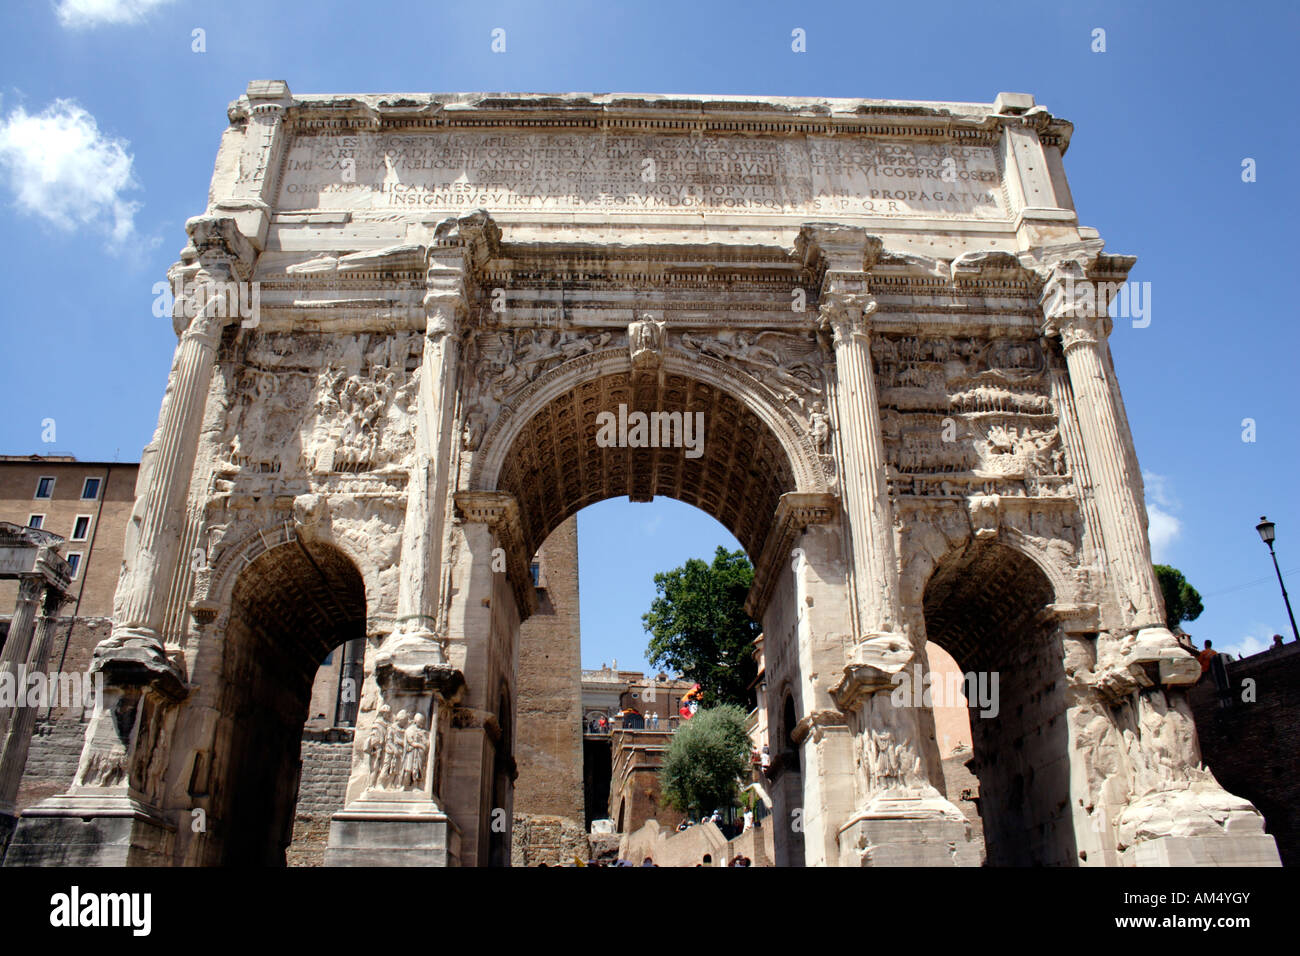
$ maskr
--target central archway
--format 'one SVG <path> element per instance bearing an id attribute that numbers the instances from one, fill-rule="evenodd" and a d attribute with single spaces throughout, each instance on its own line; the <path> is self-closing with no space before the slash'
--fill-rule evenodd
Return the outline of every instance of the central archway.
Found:
<path id="1" fill-rule="evenodd" d="M 590 505 L 616 497 L 644 503 L 660 497 L 683 502 L 714 518 L 736 539 L 758 571 L 769 567 L 768 588 L 750 614 L 780 621 L 778 642 L 796 639 L 786 619 L 795 620 L 793 579 L 788 580 L 787 531 L 803 532 L 783 507 L 783 497 L 798 492 L 826 493 L 825 466 L 809 441 L 806 419 L 809 410 L 758 379 L 703 355 L 682 356 L 666 349 L 658 367 L 632 368 L 626 349 L 613 349 L 564 363 L 521 389 L 494 417 L 471 464 L 471 490 L 506 494 L 517 503 L 519 552 L 533 557 L 565 522 Z M 533 689 L 519 685 L 518 663 L 502 660 L 500 674 L 515 690 L 513 701 L 528 700 Z M 654 428 L 643 443 L 632 436 L 637 412 L 668 425 L 667 437 Z M 789 774 L 790 792 L 781 794 L 793 812 L 803 805 L 802 776 Z M 703 422 L 702 441 L 692 444 L 699 432 L 684 433 L 686 421 Z M 601 429 L 618 421 L 618 441 Z M 493 792 L 492 805 L 504 804 L 501 794 Z M 797 694 L 801 712 L 809 694 Z M 661 436 L 686 441 L 655 441 Z"/>

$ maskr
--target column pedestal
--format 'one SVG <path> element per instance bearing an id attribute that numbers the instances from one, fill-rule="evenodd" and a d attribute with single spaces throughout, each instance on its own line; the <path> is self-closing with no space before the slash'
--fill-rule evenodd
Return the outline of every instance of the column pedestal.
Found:
<path id="1" fill-rule="evenodd" d="M 381 649 L 376 661 L 376 677 L 381 689 L 380 706 L 364 735 L 358 727 L 357 754 L 365 760 L 366 784 L 360 795 L 332 817 L 324 862 L 326 866 L 458 866 L 460 859 L 460 830 L 445 811 L 439 796 L 451 711 L 465 684 L 461 672 L 442 662 L 441 648 L 431 639 L 421 649 L 410 636 L 398 634 L 389 649 Z"/>
<path id="2" fill-rule="evenodd" d="M 895 705 L 890 696 L 896 687 L 894 675 L 914 666 L 910 648 L 896 640 L 875 639 L 859 646 L 859 655 L 832 692 L 840 709 L 850 712 L 859 732 L 861 777 L 866 786 L 859 807 L 839 831 L 840 866 L 980 866 L 979 848 L 972 842 L 969 821 L 932 783 L 924 755 L 923 726 L 919 707 Z"/>
<path id="3" fill-rule="evenodd" d="M 24 811 L 14 832 L 4 866 L 170 866 L 176 826 L 155 807 L 161 795 L 162 770 L 167 764 L 166 726 L 174 705 L 186 692 L 173 670 L 157 664 L 152 652 L 136 648 L 106 648 L 101 644 L 90 673 L 103 681 L 103 691 L 89 725 L 76 777 L 67 793 L 47 799 Z"/>

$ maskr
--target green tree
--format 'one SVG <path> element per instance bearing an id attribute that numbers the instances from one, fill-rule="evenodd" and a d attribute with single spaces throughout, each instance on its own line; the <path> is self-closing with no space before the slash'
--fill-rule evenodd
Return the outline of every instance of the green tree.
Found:
<path id="1" fill-rule="evenodd" d="M 1167 627 L 1173 629 L 1183 622 L 1195 620 L 1204 610 L 1201 597 L 1195 588 L 1190 585 L 1180 571 L 1168 565 L 1156 564 L 1154 568 L 1162 591 L 1166 612 Z"/>
<path id="2" fill-rule="evenodd" d="M 694 717 L 682 723 L 673 735 L 660 772 L 661 794 L 666 805 L 684 812 L 701 814 L 734 806 L 741 777 L 749 773 L 751 741 L 746 731 L 746 712 L 739 707 L 730 704 L 700 709 Z"/>
<path id="3" fill-rule="evenodd" d="M 753 581 L 754 571 L 743 551 L 731 552 L 719 545 L 711 565 L 700 559 L 689 559 L 684 566 L 654 576 L 658 594 L 643 619 L 645 629 L 652 635 L 647 650 L 648 659 L 656 666 L 669 668 L 701 686 L 704 707 L 727 703 L 751 709 L 755 698 L 750 686 L 758 673 L 752 646 L 761 629 L 744 612 L 744 602 Z"/>

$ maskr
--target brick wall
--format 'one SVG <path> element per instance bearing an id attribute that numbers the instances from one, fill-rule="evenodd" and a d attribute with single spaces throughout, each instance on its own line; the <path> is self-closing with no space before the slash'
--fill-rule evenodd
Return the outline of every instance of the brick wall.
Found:
<path id="1" fill-rule="evenodd" d="M 569 518 L 550 534 L 539 551 L 539 610 L 520 627 L 517 690 L 515 757 L 519 773 L 514 785 L 512 854 L 516 866 L 553 858 L 561 845 L 565 854 L 579 845 L 572 832 L 584 834 L 584 809 L 580 639 L 576 517 Z M 542 841 L 535 852 L 528 850 L 532 838 Z"/>
<path id="2" fill-rule="evenodd" d="M 1251 801 L 1265 818 L 1267 831 L 1275 837 L 1284 866 L 1300 865 L 1300 645 L 1292 642 L 1225 665 L 1231 693 L 1224 700 L 1208 673 L 1188 694 L 1200 740 L 1203 761 L 1226 790 Z M 1242 700 L 1252 692 L 1252 681 L 1254 701 Z"/>
<path id="3" fill-rule="evenodd" d="M 946 796 L 965 816 L 970 825 L 971 841 L 977 848 L 981 864 L 985 859 L 985 850 L 982 820 L 979 813 L 979 781 L 966 764 L 973 757 L 969 747 L 960 747 L 954 752 L 942 759 Z"/>
<path id="4" fill-rule="evenodd" d="M 17 799 L 17 807 L 21 810 L 46 798 L 65 791 L 73 781 L 79 760 L 87 724 L 76 716 L 64 716 L 49 720 L 38 721 L 33 737 L 24 774 Z"/>
<path id="5" fill-rule="evenodd" d="M 86 617 L 110 617 L 113 598 L 120 572 L 125 531 L 134 502 L 134 492 L 138 471 L 137 463 L 109 463 L 0 460 L 0 520 L 26 526 L 31 515 L 44 514 L 42 529 L 65 538 L 62 554 L 82 554 L 71 596 L 80 603 L 64 607 L 64 614 Z M 17 593 L 17 581 L 0 579 L 0 614 L 10 616 Z M 55 477 L 52 498 L 34 499 L 40 477 Z M 71 540 L 77 516 L 90 517 L 87 538 L 80 542 Z M 86 478 L 100 478 L 100 495 L 94 499 L 80 499 Z"/>
<path id="6" fill-rule="evenodd" d="M 304 733 L 301 752 L 302 768 L 294 820 L 293 841 L 287 852 L 287 863 L 291 866 L 322 866 L 328 838 L 330 817 L 344 806 L 352 758 L 353 732 L 345 728 L 333 728 L 326 731 L 309 731 Z"/>

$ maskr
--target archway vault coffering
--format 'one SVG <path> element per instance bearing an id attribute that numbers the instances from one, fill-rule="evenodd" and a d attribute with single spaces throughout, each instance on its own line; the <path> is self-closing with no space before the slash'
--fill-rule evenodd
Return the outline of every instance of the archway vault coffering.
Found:
<path id="1" fill-rule="evenodd" d="M 567 363 L 535 382 L 499 416 L 487 436 L 471 481 L 475 489 L 508 491 L 518 501 L 525 548 L 532 554 L 554 527 L 583 507 L 608 498 L 627 496 L 642 502 L 661 495 L 684 501 L 712 515 L 732 533 L 755 561 L 761 554 L 782 494 L 795 491 L 826 491 L 825 479 L 819 462 L 796 419 L 753 378 L 712 360 L 665 354 L 662 373 L 648 389 L 643 379 L 634 379 L 625 350 L 610 350 Z M 602 447 L 597 441 L 600 412 L 619 413 L 620 404 L 630 411 L 704 414 L 704 435 L 699 457 L 690 458 L 682 447 Z"/>

